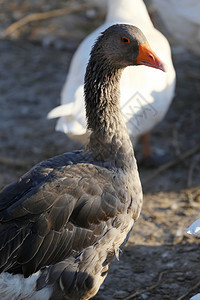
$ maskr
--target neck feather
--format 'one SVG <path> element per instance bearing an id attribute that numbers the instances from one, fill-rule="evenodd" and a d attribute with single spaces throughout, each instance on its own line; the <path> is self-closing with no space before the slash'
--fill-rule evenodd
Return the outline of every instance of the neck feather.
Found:
<path id="1" fill-rule="evenodd" d="M 126 126 L 121 112 L 120 103 L 120 78 L 123 69 L 114 68 L 105 60 L 92 56 L 88 65 L 85 78 L 85 85 L 84 89 L 85 93 L 85 97 L 86 113 L 88 128 L 91 132 L 90 139 L 87 148 L 93 152 L 94 158 L 98 160 L 109 161 L 113 164 L 119 167 L 124 167 L 131 166 L 134 159 L 134 155 L 132 145 L 126 129 Z"/>
<path id="2" fill-rule="evenodd" d="M 108 10 L 106 18 L 107 22 L 111 22 L 115 23 L 117 22 L 128 23 L 133 24 L 143 30 L 146 28 L 151 27 L 153 26 L 146 7 L 143 1 L 144 0 L 108 0 Z"/>
<path id="3" fill-rule="evenodd" d="M 88 128 L 89 129 L 97 134 L 102 135 L 105 137 L 113 133 L 109 133 L 110 129 L 114 131 L 118 127 L 121 120 L 120 99 L 119 81 L 121 76 L 121 69 L 110 69 L 108 64 L 107 64 L 101 60 L 101 64 L 97 63 L 91 59 L 87 69 L 85 80 L 85 89 L 86 109 L 86 113 Z"/>

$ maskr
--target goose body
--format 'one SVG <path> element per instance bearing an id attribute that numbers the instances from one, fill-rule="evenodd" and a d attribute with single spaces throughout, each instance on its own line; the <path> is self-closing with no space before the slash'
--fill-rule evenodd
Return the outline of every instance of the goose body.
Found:
<path id="1" fill-rule="evenodd" d="M 171 36 L 175 41 L 177 45 L 177 43 L 194 52 L 195 54 L 200 55 L 200 0 L 167 0 L 169 1 L 163 0 L 153 0 L 153 2 L 155 9 L 161 17 L 168 31 Z"/>
<path id="2" fill-rule="evenodd" d="M 142 190 L 133 149 L 120 108 L 120 79 L 123 69 L 130 65 L 139 65 L 144 64 L 164 71 L 164 65 L 150 48 L 144 35 L 137 27 L 126 25 L 114 25 L 104 31 L 92 48 L 91 55 L 86 71 L 84 88 L 87 125 L 91 133 L 86 149 L 60 155 L 39 163 L 17 181 L 4 188 L 0 194 L 0 299 L 9 300 L 20 300 L 24 299 L 39 300 L 62 300 L 66 299 L 75 300 L 86 300 L 92 298 L 98 291 L 108 272 L 109 266 L 114 256 L 118 257 L 119 249 L 127 240 L 130 232 L 141 211 L 142 203 Z"/>
<path id="3" fill-rule="evenodd" d="M 123 23 L 132 24 L 140 28 L 144 33 L 150 43 L 152 48 L 167 65 L 168 69 L 166 73 L 161 73 L 157 70 L 142 66 L 138 68 L 130 66 L 123 71 L 120 83 L 121 99 L 121 107 L 128 131 L 133 141 L 137 140 L 137 137 L 151 130 L 156 124 L 162 120 L 165 115 L 174 96 L 175 80 L 175 73 L 171 57 L 171 53 L 169 44 L 167 40 L 159 31 L 155 29 L 149 17 L 146 7 L 142 0 L 108 0 L 108 11 L 105 23 L 84 39 L 78 48 L 73 57 L 66 80 L 61 93 L 61 105 L 53 109 L 48 115 L 49 118 L 61 117 L 57 120 L 56 130 L 65 132 L 69 136 L 82 141 L 85 139 L 86 125 L 83 90 L 84 80 L 84 71 L 89 59 L 89 50 L 99 34 L 109 26 L 116 23 Z"/>

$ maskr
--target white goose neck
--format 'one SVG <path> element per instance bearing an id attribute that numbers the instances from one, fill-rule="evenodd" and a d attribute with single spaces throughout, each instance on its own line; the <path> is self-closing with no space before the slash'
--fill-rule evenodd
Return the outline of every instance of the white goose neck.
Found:
<path id="1" fill-rule="evenodd" d="M 116 22 L 123 23 L 129 23 L 142 28 L 144 26 L 153 26 L 152 22 L 151 21 L 146 7 L 143 1 L 144 0 L 108 0 L 108 10 L 106 20 L 107 22 L 116 23 Z"/>

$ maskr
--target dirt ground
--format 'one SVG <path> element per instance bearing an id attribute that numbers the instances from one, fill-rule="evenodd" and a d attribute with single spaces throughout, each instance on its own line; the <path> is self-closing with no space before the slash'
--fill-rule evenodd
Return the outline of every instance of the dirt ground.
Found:
<path id="1" fill-rule="evenodd" d="M 99 300 L 122 299 L 146 299 L 150 300 L 175 299 L 188 299 L 200 290 L 200 274 L 199 270 L 200 254 L 200 239 L 186 234 L 184 230 L 196 219 L 200 217 L 200 147 L 196 149 L 200 142 L 200 58 L 182 49 L 179 45 L 174 45 L 172 51 L 177 74 L 176 96 L 164 121 L 155 128 L 152 134 L 152 143 L 154 151 L 168 154 L 173 162 L 171 167 L 154 170 L 139 168 L 144 191 L 144 203 L 141 215 L 119 260 L 114 262 L 106 280 L 95 298 Z M 56 120 L 46 120 L 47 113 L 54 107 L 59 104 L 60 91 L 65 80 L 70 60 L 78 44 L 88 32 L 103 22 L 104 12 L 102 6 L 97 9 L 89 9 L 74 14 L 31 23 L 24 26 L 15 32 L 11 37 L 0 39 L 0 189 L 24 173 L 37 162 L 58 154 L 75 149 L 81 148 L 81 144 L 70 140 L 65 135 L 54 131 Z M 45 11 L 60 8 L 65 8 L 69 1 L 32 1 L 22 1 L 1 0 L 0 25 L 0 32 L 13 22 L 31 12 Z M 136 154 L 139 159 L 141 147 L 139 143 L 136 148 Z M 179 160 L 185 152 L 188 156 Z"/>

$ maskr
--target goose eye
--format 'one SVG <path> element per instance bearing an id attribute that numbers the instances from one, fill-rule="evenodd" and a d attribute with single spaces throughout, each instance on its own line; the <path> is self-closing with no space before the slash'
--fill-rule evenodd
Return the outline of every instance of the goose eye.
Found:
<path id="1" fill-rule="evenodd" d="M 126 37 L 122 37 L 122 39 L 121 39 L 123 43 L 127 43 L 126 44 L 130 43 L 130 39 Z"/>

